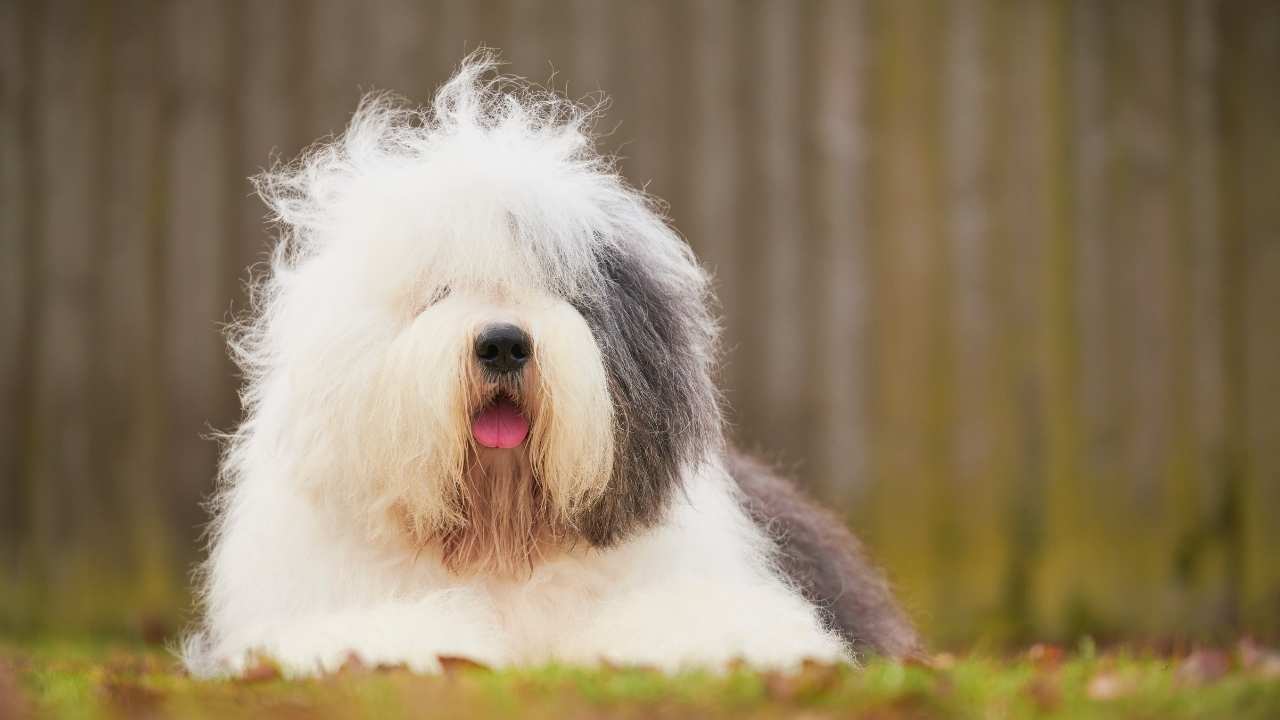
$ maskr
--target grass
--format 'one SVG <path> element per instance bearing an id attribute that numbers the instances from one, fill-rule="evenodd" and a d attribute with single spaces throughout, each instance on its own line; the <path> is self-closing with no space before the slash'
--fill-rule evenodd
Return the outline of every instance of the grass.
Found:
<path id="1" fill-rule="evenodd" d="M 448 718 L 564 718 L 871 717 L 888 719 L 941 717 L 1280 718 L 1280 654 L 1245 643 L 1230 652 L 1204 651 L 1173 657 L 1122 650 L 1098 655 L 1088 647 L 1072 654 L 1044 645 L 1013 657 L 940 655 L 921 663 L 873 662 L 862 668 L 810 665 L 793 674 L 759 673 L 741 667 L 723 674 L 697 673 L 667 676 L 641 668 L 584 669 L 552 666 L 533 669 L 492 671 L 463 662 L 452 663 L 442 676 L 417 676 L 400 669 L 370 669 L 355 663 L 336 675 L 309 681 L 285 681 L 263 664 L 249 678 L 215 681 L 192 680 L 165 652 L 141 647 L 64 643 L 0 645 L 0 718 L 37 717 L 72 718 L 152 717 L 233 718 L 363 718 L 437 717 Z"/>

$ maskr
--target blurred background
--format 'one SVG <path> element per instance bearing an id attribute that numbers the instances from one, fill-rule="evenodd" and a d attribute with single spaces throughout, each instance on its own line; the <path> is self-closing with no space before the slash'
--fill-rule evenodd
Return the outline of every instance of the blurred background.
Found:
<path id="1" fill-rule="evenodd" d="M 579 97 L 603 91 L 613 97 L 601 138 L 634 182 L 668 201 L 670 215 L 715 275 L 728 331 L 723 371 L 737 441 L 776 462 L 841 513 L 867 539 L 932 641 L 945 646 L 1081 637 L 1177 640 L 1280 634 L 1280 2 L 890 0 L 629 2 L 240 0 L 0 1 L 0 633 L 85 631 L 159 636 L 181 625 L 218 450 L 205 436 L 238 420 L 237 381 L 218 326 L 245 305 L 246 266 L 261 259 L 271 239 L 246 177 L 342 127 L 364 91 L 387 88 L 424 103 L 466 52 L 483 43 L 502 50 L 511 70 Z"/>

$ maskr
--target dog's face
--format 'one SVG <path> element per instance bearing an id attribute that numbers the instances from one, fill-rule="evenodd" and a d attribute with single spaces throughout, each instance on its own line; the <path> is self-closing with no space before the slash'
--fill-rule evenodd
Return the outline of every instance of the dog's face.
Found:
<path id="1" fill-rule="evenodd" d="M 707 280 L 684 245 L 644 197 L 627 187 L 591 149 L 580 112 L 567 102 L 523 88 L 479 82 L 487 65 L 472 62 L 440 92 L 429 117 L 376 102 L 364 104 L 344 138 L 314 152 L 300 164 L 265 175 L 260 187 L 287 231 L 252 318 L 234 344 L 249 375 L 249 415 L 228 457 L 228 473 L 242 472 L 258 452 L 272 454 L 284 481 L 298 482 L 332 511 L 360 521 L 377 538 L 439 549 L 446 564 L 457 572 L 517 573 L 551 550 L 579 541 L 606 546 L 658 520 L 684 471 L 720 442 L 720 418 L 711 375 L 716 330 L 707 309 Z"/>

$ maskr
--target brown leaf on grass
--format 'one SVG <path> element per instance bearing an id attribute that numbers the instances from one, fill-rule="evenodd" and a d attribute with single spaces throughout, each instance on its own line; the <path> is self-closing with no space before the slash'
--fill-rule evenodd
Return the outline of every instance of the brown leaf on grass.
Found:
<path id="1" fill-rule="evenodd" d="M 349 675 L 364 675 L 370 673 L 371 669 L 356 652 L 350 650 L 347 654 L 341 666 L 332 674 L 336 676 Z"/>
<path id="2" fill-rule="evenodd" d="M 120 650 L 113 650 L 102 663 L 105 670 L 112 675 L 121 676 L 136 676 L 154 674 L 185 674 L 185 669 L 171 658 L 149 653 L 142 653 Z"/>
<path id="3" fill-rule="evenodd" d="M 1090 699 L 1104 701 L 1114 700 L 1132 694 L 1136 688 L 1133 680 L 1113 672 L 1105 671 L 1092 676 L 1086 687 L 1086 694 Z"/>
<path id="4" fill-rule="evenodd" d="M 1027 650 L 1027 659 L 1033 663 L 1039 670 L 1056 670 L 1062 663 L 1066 653 L 1060 646 L 1042 643 L 1037 643 Z"/>
<path id="5" fill-rule="evenodd" d="M 956 662 L 955 656 L 950 653 L 943 652 L 932 656 L 924 654 L 912 655 L 906 657 L 901 660 L 902 665 L 909 667 L 916 667 L 928 670 L 933 670 L 944 671 L 953 668 Z"/>
<path id="6" fill-rule="evenodd" d="M 31 708 L 26 697 L 20 688 L 16 672 L 8 661 L 0 659 L 0 718 L 10 718 L 19 719 L 32 717 Z"/>
<path id="7" fill-rule="evenodd" d="M 772 699 L 786 702 L 816 697 L 834 687 L 840 680 L 840 665 L 822 663 L 806 659 L 799 669 L 793 672 L 785 672 L 772 671 L 761 674 L 767 695 Z"/>
<path id="8" fill-rule="evenodd" d="M 155 689 L 149 688 L 137 683 L 118 679 L 113 679 L 103 683 L 102 690 L 111 706 L 120 712 L 121 716 L 133 718 L 157 716 L 157 711 L 163 700 L 163 695 Z"/>
<path id="9" fill-rule="evenodd" d="M 381 663 L 374 665 L 368 665 L 358 653 L 351 651 L 346 656 L 342 664 L 337 670 L 330 674 L 331 677 L 354 676 L 361 676 L 373 674 L 383 674 L 399 672 L 406 672 L 410 669 L 406 663 Z"/>
<path id="10" fill-rule="evenodd" d="M 1252 637 L 1244 637 L 1239 640 L 1236 647 L 1236 652 L 1242 669 L 1251 670 L 1257 666 L 1267 652 L 1266 648 L 1262 647 Z"/>
<path id="11" fill-rule="evenodd" d="M 463 672 L 490 671 L 491 667 L 466 657 L 445 655 L 438 655 L 437 659 L 443 672 L 446 676 L 450 676 Z"/>
<path id="12" fill-rule="evenodd" d="M 260 654 L 255 654 L 237 680 L 243 683 L 255 683 L 275 681 L 283 677 L 282 671 L 278 663 L 268 656 Z"/>
<path id="13" fill-rule="evenodd" d="M 785 701 L 789 701 L 795 698 L 799 693 L 798 683 L 789 675 L 775 671 L 765 672 L 761 677 L 766 693 L 771 699 Z"/>
<path id="14" fill-rule="evenodd" d="M 1237 644 L 1237 655 L 1241 668 L 1269 679 L 1275 679 L 1280 678 L 1280 652 L 1257 644 L 1253 639 L 1245 637 Z"/>
<path id="15" fill-rule="evenodd" d="M 1231 657 L 1226 651 L 1213 649 L 1201 649 L 1193 652 L 1180 664 L 1176 676 L 1179 681 L 1191 685 L 1204 685 L 1218 680 L 1227 675 L 1231 668 Z"/>

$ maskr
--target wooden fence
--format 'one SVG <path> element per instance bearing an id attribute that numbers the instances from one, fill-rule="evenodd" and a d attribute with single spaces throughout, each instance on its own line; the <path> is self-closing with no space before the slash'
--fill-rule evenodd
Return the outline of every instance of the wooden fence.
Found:
<path id="1" fill-rule="evenodd" d="M 363 91 L 386 88 L 423 102 L 469 49 L 482 43 L 502 50 L 513 71 L 579 96 L 603 90 L 614 98 L 602 144 L 623 155 L 626 174 L 669 202 L 671 217 L 716 275 L 729 337 L 724 370 L 738 441 L 767 455 L 847 514 L 888 566 L 923 623 L 938 640 L 1118 632 L 1171 635 L 1280 631 L 1280 25 L 1280 3 L 1261 1 L 810 0 L 570 1 L 250 0 L 2 0 L 0 17 L 0 629 L 130 623 L 180 609 L 217 452 L 204 435 L 237 420 L 236 380 L 217 327 L 244 299 L 245 266 L 261 258 L 269 238 L 246 176 L 342 126 Z"/>

